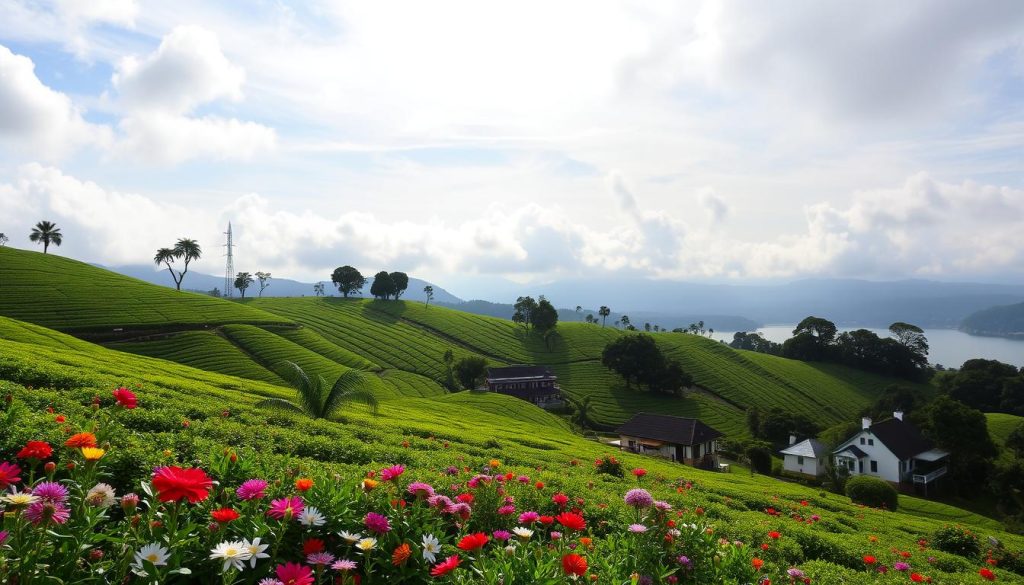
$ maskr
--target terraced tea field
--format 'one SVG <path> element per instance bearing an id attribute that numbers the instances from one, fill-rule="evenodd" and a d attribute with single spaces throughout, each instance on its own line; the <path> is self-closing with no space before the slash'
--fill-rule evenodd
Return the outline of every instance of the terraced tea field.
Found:
<path id="1" fill-rule="evenodd" d="M 285 385 L 285 380 L 278 375 L 259 364 L 230 341 L 218 333 L 209 331 L 186 331 L 155 340 L 113 343 L 108 345 L 111 349 L 168 360 L 209 371 L 281 385 Z"/>

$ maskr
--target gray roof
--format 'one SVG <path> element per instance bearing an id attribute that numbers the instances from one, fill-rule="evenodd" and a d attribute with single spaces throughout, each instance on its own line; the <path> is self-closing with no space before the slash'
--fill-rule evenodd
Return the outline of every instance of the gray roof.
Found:
<path id="1" fill-rule="evenodd" d="M 514 381 L 555 380 L 556 377 L 547 366 L 535 365 L 514 365 L 503 367 L 494 367 L 488 368 L 487 379 L 492 382 L 501 381 Z"/>
<path id="2" fill-rule="evenodd" d="M 646 413 L 637 413 L 625 423 L 616 429 L 617 434 L 683 445 L 690 445 L 706 443 L 724 435 L 720 432 L 696 419 Z"/>
<path id="3" fill-rule="evenodd" d="M 779 452 L 784 455 L 793 455 L 811 458 L 824 458 L 828 456 L 829 451 L 825 445 L 814 439 L 807 439 L 803 441 L 792 445 L 784 449 Z"/>

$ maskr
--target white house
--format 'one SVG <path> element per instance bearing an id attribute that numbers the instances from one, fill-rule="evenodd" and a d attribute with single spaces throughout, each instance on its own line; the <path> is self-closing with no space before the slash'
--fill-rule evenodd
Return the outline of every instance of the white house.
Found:
<path id="1" fill-rule="evenodd" d="M 662 457 L 690 465 L 713 469 L 717 468 L 717 439 L 724 434 L 696 419 L 646 413 L 638 413 L 614 431 L 620 436 L 620 448 L 634 452 Z"/>
<path id="2" fill-rule="evenodd" d="M 828 448 L 820 442 L 812 438 L 807 439 L 801 442 L 796 442 L 796 437 L 790 435 L 790 445 L 779 452 L 784 458 L 783 467 L 785 471 L 796 473 L 812 477 L 817 477 L 825 473 L 825 467 L 830 454 Z"/>
<path id="3" fill-rule="evenodd" d="M 913 425 L 903 420 L 903 412 L 893 412 L 893 418 L 877 423 L 866 417 L 862 419 L 862 430 L 838 446 L 833 452 L 836 465 L 848 470 L 851 475 L 868 475 L 878 477 L 897 485 L 912 485 L 927 488 L 947 472 L 946 459 L 949 453 L 935 448 Z"/>

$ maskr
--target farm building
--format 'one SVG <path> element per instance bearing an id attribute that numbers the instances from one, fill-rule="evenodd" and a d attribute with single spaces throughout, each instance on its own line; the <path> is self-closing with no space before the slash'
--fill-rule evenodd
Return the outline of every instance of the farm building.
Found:
<path id="1" fill-rule="evenodd" d="M 510 395 L 530 402 L 542 408 L 551 408 L 558 407 L 563 405 L 560 388 L 557 382 L 557 378 L 547 366 L 529 365 L 512 365 L 514 366 L 488 368 L 486 382 L 488 391 Z"/>
<path id="2" fill-rule="evenodd" d="M 820 442 L 812 438 L 797 443 L 796 436 L 791 435 L 789 447 L 780 451 L 784 459 L 783 467 L 785 471 L 813 477 L 817 477 L 825 473 L 825 467 L 830 455 L 828 448 Z"/>
<path id="3" fill-rule="evenodd" d="M 851 475 L 869 475 L 881 478 L 901 487 L 920 487 L 927 491 L 930 486 L 947 473 L 947 452 L 937 449 L 910 423 L 903 421 L 903 412 L 896 411 L 891 419 L 876 424 L 869 417 L 862 418 L 862 429 L 833 451 L 836 465 L 848 470 Z"/>
<path id="4" fill-rule="evenodd" d="M 716 439 L 724 435 L 715 429 L 696 419 L 646 413 L 638 413 L 618 428 L 616 432 L 620 437 L 620 448 L 637 453 L 658 456 L 711 470 L 718 467 Z"/>

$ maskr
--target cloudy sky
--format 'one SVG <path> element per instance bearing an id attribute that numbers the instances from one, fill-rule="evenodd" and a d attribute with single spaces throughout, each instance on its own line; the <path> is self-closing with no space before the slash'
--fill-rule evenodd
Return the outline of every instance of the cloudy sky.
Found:
<path id="1" fill-rule="evenodd" d="M 239 2 L 118 0 L 0 0 L 0 231 L 25 248 L 30 225 L 43 218 L 58 222 L 66 237 L 59 254 L 106 264 L 148 263 L 155 249 L 185 235 L 199 239 L 207 253 L 198 270 L 222 273 L 221 235 L 229 219 L 236 228 L 236 268 L 316 280 L 346 262 L 367 271 L 402 269 L 472 295 L 472 283 L 500 277 L 523 282 L 613 273 L 697 281 L 737 281 L 824 276 L 1020 281 L 1024 279 L 1024 3 L 1018 0 L 862 2 L 562 2 L 396 1 Z"/>

